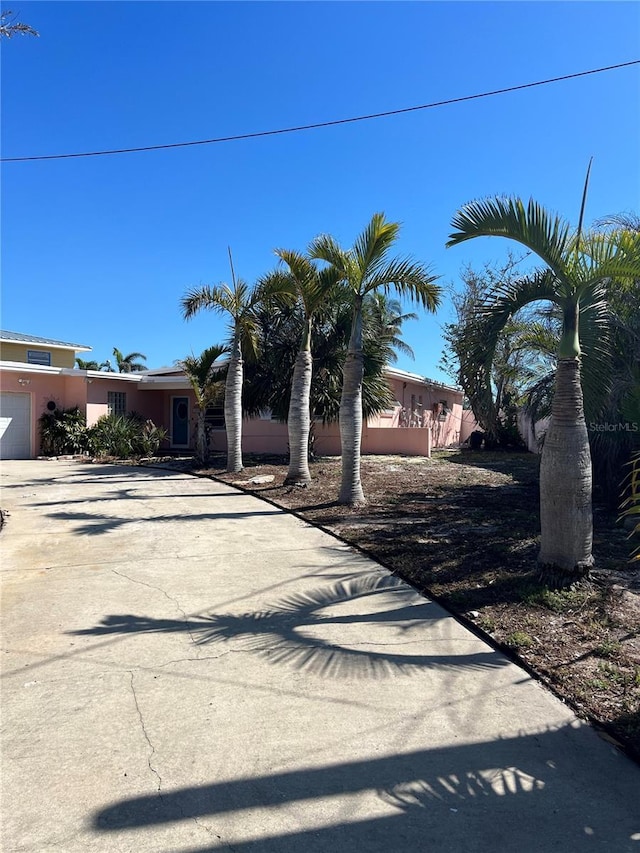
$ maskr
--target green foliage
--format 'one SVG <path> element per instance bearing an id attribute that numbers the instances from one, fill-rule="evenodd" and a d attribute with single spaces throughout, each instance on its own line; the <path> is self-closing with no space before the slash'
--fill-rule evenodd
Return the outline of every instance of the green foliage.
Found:
<path id="1" fill-rule="evenodd" d="M 531 647 L 536 643 L 531 636 L 525 632 L 521 631 L 516 631 L 505 638 L 505 644 L 511 648 L 520 649 L 526 649 Z"/>
<path id="2" fill-rule="evenodd" d="M 304 314 L 300 304 L 266 303 L 256 311 L 256 325 L 261 354 L 259 361 L 245 366 L 243 410 L 252 416 L 268 408 L 276 418 L 286 422 L 289 406 L 291 377 L 304 325 Z M 315 418 L 325 423 L 338 422 L 344 365 L 351 329 L 352 309 L 348 291 L 338 288 L 331 301 L 318 310 L 312 327 L 311 348 L 313 355 L 313 371 L 311 391 L 311 408 Z M 363 353 L 364 357 L 363 414 L 366 418 L 381 412 L 393 403 L 389 387 L 383 372 L 386 365 L 396 360 L 396 351 L 407 352 L 407 347 L 401 337 L 402 324 L 415 315 L 401 313 L 399 303 L 380 294 L 366 296 L 363 306 Z"/>
<path id="3" fill-rule="evenodd" d="M 619 657 L 622 647 L 620 642 L 612 640 L 605 640 L 599 645 L 594 650 L 597 655 L 603 658 L 615 659 Z"/>
<path id="4" fill-rule="evenodd" d="M 125 416 L 119 415 L 106 415 L 102 417 L 87 431 L 88 447 L 90 452 L 97 457 L 113 457 L 125 459 L 143 456 L 148 457 L 156 454 L 162 441 L 168 436 L 165 429 L 156 427 L 150 420 L 145 420 L 133 413 Z"/>
<path id="5" fill-rule="evenodd" d="M 549 384 L 548 376 L 555 364 L 555 352 L 558 342 L 558 322 L 551 313 L 536 306 L 514 312 L 497 333 L 493 355 L 490 360 L 485 359 L 487 337 L 484 327 L 486 305 L 492 300 L 488 294 L 514 287 L 523 278 L 516 270 L 521 259 L 510 253 L 506 263 L 499 267 L 487 263 L 480 272 L 466 266 L 462 273 L 463 288 L 451 296 L 456 313 L 456 321 L 443 327 L 445 345 L 440 364 L 462 387 L 478 422 L 484 431 L 488 447 L 497 446 L 521 450 L 524 446 L 517 427 L 517 409 L 530 394 L 529 407 L 534 408 Z"/>
<path id="6" fill-rule="evenodd" d="M 534 605 L 548 609 L 555 613 L 573 613 L 579 611 L 591 600 L 596 596 L 595 592 L 584 589 L 572 589 L 554 590 L 543 587 L 523 592 L 523 601 L 530 605 Z"/>
<path id="7" fill-rule="evenodd" d="M 636 452 L 629 464 L 632 468 L 628 476 L 628 483 L 629 495 L 623 502 L 621 506 L 622 514 L 620 519 L 629 519 L 636 522 L 630 534 L 630 537 L 640 537 L 640 452 Z M 632 561 L 640 561 L 640 544 L 633 549 L 631 556 Z"/>
<path id="8" fill-rule="evenodd" d="M 51 412 L 44 412 L 39 419 L 39 424 L 41 443 L 41 451 L 43 455 L 50 456 L 81 453 L 87 449 L 85 417 L 78 407 L 74 407 L 66 409 L 55 409 Z"/>
<path id="9" fill-rule="evenodd" d="M 113 351 L 113 355 L 116 361 L 118 372 L 122 373 L 141 372 L 148 368 L 141 362 L 146 360 L 146 356 L 138 352 L 134 352 L 124 355 L 118 348 L 114 347 Z M 111 365 L 107 362 L 104 364 L 109 364 L 109 369 Z"/>

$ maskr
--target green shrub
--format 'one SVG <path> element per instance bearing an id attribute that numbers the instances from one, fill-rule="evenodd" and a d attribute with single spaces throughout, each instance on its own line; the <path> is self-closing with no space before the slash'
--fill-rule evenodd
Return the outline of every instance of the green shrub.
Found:
<path id="1" fill-rule="evenodd" d="M 92 454 L 99 457 L 111 456 L 121 458 L 131 458 L 134 454 L 134 442 L 137 429 L 136 422 L 126 416 L 118 415 L 104 415 L 88 430 L 89 449 Z"/>
<path id="2" fill-rule="evenodd" d="M 81 453 L 87 449 L 87 433 L 85 417 L 78 407 L 74 407 L 66 409 L 56 409 L 44 412 L 39 419 L 39 424 L 42 454 L 48 456 Z"/>
<path id="3" fill-rule="evenodd" d="M 156 454 L 160 444 L 167 436 L 166 430 L 155 426 L 151 420 L 144 421 L 139 415 L 134 413 L 125 416 L 119 415 L 107 415 L 100 418 L 88 431 L 88 440 L 89 448 L 92 454 L 99 457 L 104 457 L 108 456 L 127 459 L 142 456 L 152 456 Z"/>

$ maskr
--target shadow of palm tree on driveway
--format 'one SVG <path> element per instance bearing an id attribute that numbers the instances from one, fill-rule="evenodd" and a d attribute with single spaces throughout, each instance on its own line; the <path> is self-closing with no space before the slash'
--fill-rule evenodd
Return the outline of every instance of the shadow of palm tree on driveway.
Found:
<path id="1" fill-rule="evenodd" d="M 75 635 L 188 632 L 198 646 L 210 643 L 234 643 L 234 650 L 251 651 L 271 664 L 283 664 L 324 677 L 367 677 L 382 678 L 400 674 L 410 674 L 425 668 L 452 669 L 497 669 L 509 664 L 505 657 L 491 649 L 461 654 L 413 654 L 408 651 L 413 644 L 428 645 L 431 638 L 423 631 L 428 624 L 451 618 L 437 605 L 424 599 L 398 578 L 377 571 L 304 592 L 290 595 L 271 608 L 240 614 L 226 613 L 197 616 L 183 620 L 161 619 L 127 614 L 109 615 L 96 627 L 69 632 Z"/>

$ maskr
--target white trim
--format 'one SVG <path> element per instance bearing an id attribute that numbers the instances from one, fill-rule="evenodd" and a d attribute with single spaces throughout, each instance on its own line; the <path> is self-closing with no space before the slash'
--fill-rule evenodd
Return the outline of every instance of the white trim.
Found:
<path id="1" fill-rule="evenodd" d="M 54 349 L 78 352 L 88 352 L 92 351 L 92 347 L 83 345 L 59 342 L 45 339 L 31 339 L 29 340 L 0 336 L 0 343 L 7 343 L 28 346 L 35 346 L 46 347 L 50 349 Z"/>

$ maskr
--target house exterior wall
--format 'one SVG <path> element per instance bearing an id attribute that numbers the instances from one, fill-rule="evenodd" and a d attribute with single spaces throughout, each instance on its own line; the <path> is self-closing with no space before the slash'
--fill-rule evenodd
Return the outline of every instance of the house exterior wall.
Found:
<path id="1" fill-rule="evenodd" d="M 475 431 L 481 429 L 478 424 L 471 410 L 463 410 L 462 414 L 460 436 L 460 445 L 467 441 L 470 435 Z"/>
<path id="2" fill-rule="evenodd" d="M 158 391 L 142 391 L 138 381 L 132 381 L 118 375 L 111 375 L 110 379 L 95 376 L 88 378 L 86 404 L 87 425 L 91 426 L 101 417 L 108 414 L 108 392 L 124 392 L 126 396 L 125 413 L 135 412 L 153 420 L 157 426 L 164 425 L 164 416 L 162 392 Z"/>
<path id="3" fill-rule="evenodd" d="M 24 363 L 28 363 L 27 353 L 31 350 L 50 353 L 51 357 L 51 367 L 62 367 L 73 368 L 75 364 L 75 352 L 68 349 L 59 349 L 45 344 L 37 343 L 17 343 L 0 341 L 0 360 Z"/>
<path id="4" fill-rule="evenodd" d="M 50 375 L 42 374 L 13 372 L 5 371 L 2 376 L 2 390 L 29 394 L 31 399 L 31 447 L 32 457 L 40 454 L 40 440 L 38 420 L 47 409 L 47 403 L 54 402 L 58 408 L 70 408 L 77 405 L 84 411 L 84 401 L 86 393 L 86 384 L 83 377 L 73 377 L 57 374 Z"/>

